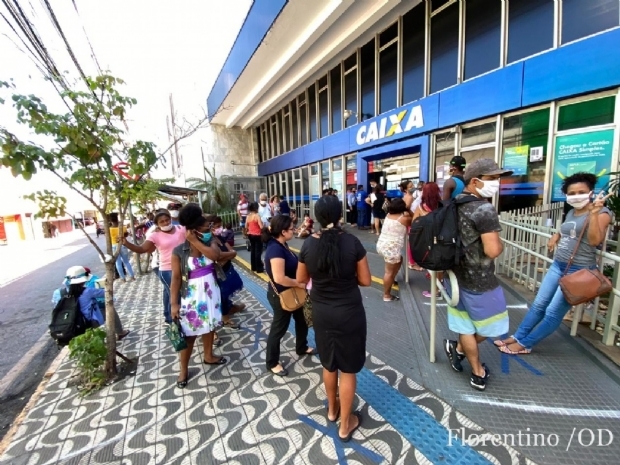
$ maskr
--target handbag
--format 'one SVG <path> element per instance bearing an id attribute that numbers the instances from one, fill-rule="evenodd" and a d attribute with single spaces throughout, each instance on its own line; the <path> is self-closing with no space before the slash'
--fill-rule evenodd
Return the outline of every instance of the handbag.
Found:
<path id="1" fill-rule="evenodd" d="M 564 275 L 559 282 L 560 287 L 567 302 L 573 306 L 579 305 L 590 301 L 613 290 L 611 282 L 599 269 L 582 269 L 567 275 L 569 269 L 577 252 L 582 239 L 590 221 L 590 215 L 588 215 L 578 239 L 576 246 L 568 262 Z"/>
<path id="2" fill-rule="evenodd" d="M 270 279 L 269 281 L 274 291 L 279 297 L 281 306 L 283 310 L 287 311 L 292 312 L 297 310 L 303 306 L 306 300 L 307 294 L 306 290 L 295 287 L 287 289 L 279 294 L 272 280 Z"/>
<path id="3" fill-rule="evenodd" d="M 310 297 L 310 296 L 307 292 L 305 303 L 304 301 L 303 308 L 303 312 L 306 323 L 309 328 L 313 326 L 312 309 L 312 303 Z"/>
<path id="4" fill-rule="evenodd" d="M 227 278 L 227 274 L 223 269 L 222 265 L 218 264 L 220 263 L 215 262 L 214 264 L 215 268 L 217 281 L 225 281 Z"/>
<path id="5" fill-rule="evenodd" d="M 184 332 L 178 320 L 173 320 L 168 326 L 165 331 L 166 335 L 171 342 L 175 350 L 175 351 L 179 352 L 187 348 L 187 344 Z"/>

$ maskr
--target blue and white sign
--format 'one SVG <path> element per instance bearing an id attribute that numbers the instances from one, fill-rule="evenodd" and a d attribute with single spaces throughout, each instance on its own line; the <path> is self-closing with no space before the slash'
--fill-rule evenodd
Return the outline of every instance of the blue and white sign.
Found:
<path id="1" fill-rule="evenodd" d="M 350 150 L 358 150 L 416 135 L 423 132 L 435 129 L 437 125 L 438 109 L 438 99 L 433 97 L 422 100 L 424 102 L 414 102 L 377 117 L 370 119 L 350 128 Z"/>

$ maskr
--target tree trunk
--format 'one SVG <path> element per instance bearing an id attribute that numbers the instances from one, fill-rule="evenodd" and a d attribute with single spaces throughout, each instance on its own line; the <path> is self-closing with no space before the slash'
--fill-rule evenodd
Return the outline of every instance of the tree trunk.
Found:
<path id="1" fill-rule="evenodd" d="M 106 372 L 108 379 L 113 379 L 116 375 L 116 346 L 117 338 L 115 326 L 115 311 L 113 297 L 113 287 L 115 276 L 115 264 L 114 260 L 109 262 L 105 263 L 106 273 L 105 289 L 106 317 L 106 330 L 107 334 L 106 343 L 107 351 L 106 368 Z"/>

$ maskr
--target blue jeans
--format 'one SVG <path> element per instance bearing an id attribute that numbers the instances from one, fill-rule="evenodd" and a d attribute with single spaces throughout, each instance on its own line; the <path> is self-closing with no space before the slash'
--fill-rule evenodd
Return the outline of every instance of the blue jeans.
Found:
<path id="1" fill-rule="evenodd" d="M 531 307 L 513 337 L 520 345 L 527 349 L 531 348 L 553 333 L 560 325 L 564 317 L 571 307 L 564 297 L 559 285 L 559 281 L 564 275 L 567 264 L 554 261 L 543 280 L 541 286 Z M 585 267 L 572 265 L 566 274 L 571 274 Z"/>
<path id="2" fill-rule="evenodd" d="M 130 277 L 133 278 L 134 274 L 129 258 L 128 253 L 128 249 L 122 245 L 120 253 L 117 258 L 116 263 L 116 268 L 121 279 L 125 280 L 126 276 L 122 266 L 124 265 Z M 117 247 L 116 244 L 113 248 L 113 253 L 117 252 L 116 251 Z"/>
<path id="3" fill-rule="evenodd" d="M 369 222 L 367 226 L 368 214 L 366 206 L 362 206 L 364 207 L 358 207 L 357 210 L 357 224 L 358 228 L 365 227 L 369 226 Z"/>
<path id="4" fill-rule="evenodd" d="M 172 323 L 171 310 L 170 287 L 171 284 L 172 270 L 159 270 L 159 276 L 161 281 L 163 285 L 163 298 L 164 318 L 166 323 Z"/>

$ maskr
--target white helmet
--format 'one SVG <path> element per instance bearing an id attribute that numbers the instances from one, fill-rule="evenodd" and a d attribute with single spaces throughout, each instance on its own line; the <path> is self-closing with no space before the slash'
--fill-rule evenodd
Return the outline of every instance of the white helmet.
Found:
<path id="1" fill-rule="evenodd" d="M 85 268 L 81 266 L 73 266 L 68 269 L 66 273 L 65 279 L 70 284 L 79 284 L 87 282 L 89 279 L 88 274 Z"/>

